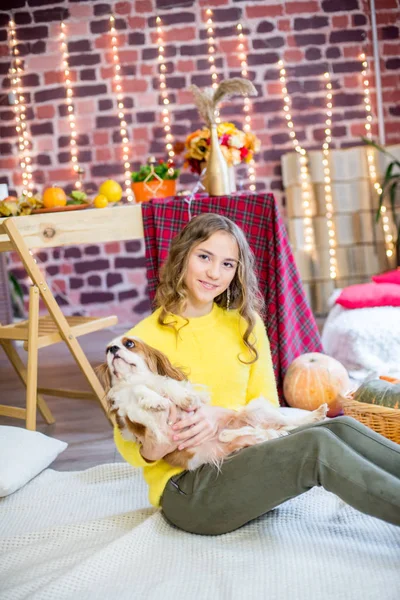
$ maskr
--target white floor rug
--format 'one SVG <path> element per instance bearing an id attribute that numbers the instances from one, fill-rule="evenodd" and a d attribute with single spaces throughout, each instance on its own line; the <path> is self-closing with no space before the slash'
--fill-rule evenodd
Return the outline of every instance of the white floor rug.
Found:
<path id="1" fill-rule="evenodd" d="M 59 472 L 47 470 L 18 492 L 0 501 L 0 600 L 148 600 L 398 600 L 400 587 L 400 529 L 358 513 L 324 490 L 315 489 L 231 534 L 215 537 L 189 535 L 172 527 L 147 502 L 147 493 L 140 471 L 122 463 L 96 467 L 82 472 Z"/>

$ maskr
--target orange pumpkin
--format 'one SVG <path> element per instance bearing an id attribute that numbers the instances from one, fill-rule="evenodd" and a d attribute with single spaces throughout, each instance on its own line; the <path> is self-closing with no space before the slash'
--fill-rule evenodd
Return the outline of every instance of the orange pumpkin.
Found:
<path id="1" fill-rule="evenodd" d="M 344 366 L 337 360 L 327 355 L 320 353 L 307 353 L 296 358 L 290 366 L 284 378 L 284 396 L 288 404 L 293 407 L 309 410 L 314 410 L 324 403 L 328 403 L 329 409 L 328 416 L 335 416 L 341 412 L 340 397 L 348 391 L 350 384 L 348 374 Z"/>
<path id="2" fill-rule="evenodd" d="M 45 190 L 43 194 L 42 200 L 43 204 L 46 208 L 51 208 L 65 206 L 67 202 L 67 197 L 63 189 L 56 187 L 50 187 Z"/>

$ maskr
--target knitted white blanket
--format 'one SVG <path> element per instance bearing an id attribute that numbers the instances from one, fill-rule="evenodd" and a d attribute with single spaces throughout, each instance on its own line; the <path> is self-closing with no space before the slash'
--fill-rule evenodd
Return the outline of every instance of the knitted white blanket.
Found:
<path id="1" fill-rule="evenodd" d="M 148 506 L 146 489 L 140 471 L 122 463 L 101 466 L 79 472 L 59 472 L 47 470 L 18 492 L 0 500 L 0 599 L 5 600 L 25 599 L 34 600 L 184 600 L 397 600 L 400 596 L 400 529 L 359 513 L 344 504 L 333 495 L 319 489 L 315 489 L 231 534 L 215 537 L 207 537 L 187 534 L 170 526 L 159 512 Z"/>
<path id="2" fill-rule="evenodd" d="M 335 358 L 345 366 L 356 387 L 367 378 L 375 378 L 381 375 L 390 375 L 394 377 L 400 377 L 400 307 L 380 307 L 356 309 L 346 309 L 339 305 L 334 305 L 329 314 L 322 333 L 322 342 L 324 350 L 327 354 Z"/>

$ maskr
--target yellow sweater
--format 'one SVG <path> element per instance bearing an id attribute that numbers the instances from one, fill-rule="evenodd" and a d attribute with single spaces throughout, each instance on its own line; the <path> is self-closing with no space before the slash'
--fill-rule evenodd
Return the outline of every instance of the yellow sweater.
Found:
<path id="1" fill-rule="evenodd" d="M 162 326 L 157 323 L 160 308 L 133 328 L 126 334 L 137 336 L 150 345 L 164 352 L 175 366 L 182 367 L 191 382 L 205 384 L 209 389 L 211 396 L 211 404 L 226 408 L 237 410 L 253 399 L 261 395 L 267 398 L 273 405 L 279 405 L 268 338 L 261 318 L 257 316 L 256 325 L 252 335 L 260 358 L 251 365 L 239 362 L 238 355 L 244 360 L 249 360 L 250 354 L 243 342 L 241 333 L 245 330 L 245 322 L 236 310 L 227 311 L 214 304 L 212 311 L 208 315 L 189 319 L 189 323 L 185 325 L 186 320 L 178 316 L 169 316 L 170 321 L 177 321 L 178 336 L 171 327 Z M 170 477 L 181 472 L 182 468 L 171 467 L 163 460 L 148 463 L 141 456 L 138 445 L 124 440 L 116 427 L 114 437 L 117 448 L 125 460 L 136 467 L 143 467 L 145 478 L 149 486 L 149 496 L 151 504 L 158 506 L 165 486 Z"/>

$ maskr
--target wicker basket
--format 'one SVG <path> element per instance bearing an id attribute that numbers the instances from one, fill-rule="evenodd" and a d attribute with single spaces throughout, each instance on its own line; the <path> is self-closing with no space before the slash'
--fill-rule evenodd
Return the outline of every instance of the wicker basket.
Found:
<path id="1" fill-rule="evenodd" d="M 400 409 L 394 409 L 360 402 L 346 397 L 342 402 L 344 414 L 352 417 L 389 439 L 400 444 Z"/>

